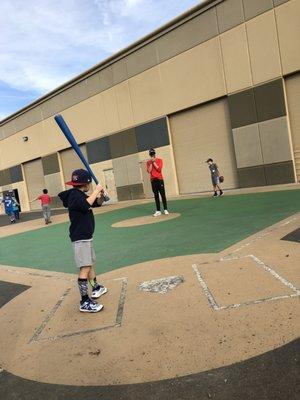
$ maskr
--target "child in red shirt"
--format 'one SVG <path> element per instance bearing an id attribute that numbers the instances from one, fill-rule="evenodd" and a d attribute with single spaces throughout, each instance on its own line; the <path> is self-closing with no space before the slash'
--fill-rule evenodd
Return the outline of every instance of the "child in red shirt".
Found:
<path id="1" fill-rule="evenodd" d="M 50 205 L 51 201 L 51 197 L 52 196 L 48 195 L 48 191 L 47 189 L 43 189 L 43 194 L 32 200 L 29 202 L 31 203 L 37 200 L 40 200 L 42 208 L 43 214 L 43 216 L 45 220 L 45 224 L 48 224 L 52 222 L 50 219 L 51 215 L 51 210 Z"/>
<path id="2" fill-rule="evenodd" d="M 155 217 L 160 216 L 161 214 L 159 194 L 160 194 L 162 199 L 164 210 L 164 215 L 168 215 L 169 213 L 167 209 L 167 203 L 164 185 L 164 182 L 162 173 L 163 163 L 162 159 L 156 157 L 156 153 L 153 148 L 149 150 L 149 155 L 151 159 L 147 161 L 147 172 L 149 173 L 150 177 L 151 184 L 155 199 L 157 211 L 152 215 Z"/>

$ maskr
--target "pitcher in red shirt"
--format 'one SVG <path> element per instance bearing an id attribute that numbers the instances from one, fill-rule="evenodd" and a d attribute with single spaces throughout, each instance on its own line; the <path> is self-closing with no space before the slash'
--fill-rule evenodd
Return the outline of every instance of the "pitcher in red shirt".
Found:
<path id="1" fill-rule="evenodd" d="M 156 212 L 152 215 L 155 217 L 160 216 L 161 212 L 159 194 L 161 195 L 162 203 L 163 201 L 164 213 L 166 215 L 170 214 L 167 209 L 167 202 L 166 197 L 163 177 L 162 173 L 163 165 L 163 160 L 159 158 L 156 158 L 156 152 L 152 147 L 149 151 L 149 155 L 151 159 L 147 161 L 147 172 L 149 173 L 153 192 L 154 194 L 156 206 Z"/>
<path id="2" fill-rule="evenodd" d="M 45 224 L 48 224 L 52 222 L 50 219 L 51 217 L 51 207 L 50 209 L 51 198 L 49 194 L 47 189 L 43 189 L 43 194 L 42 194 L 29 202 L 31 203 L 37 200 L 40 200 L 42 208 L 43 214 L 43 216 L 45 220 Z"/>

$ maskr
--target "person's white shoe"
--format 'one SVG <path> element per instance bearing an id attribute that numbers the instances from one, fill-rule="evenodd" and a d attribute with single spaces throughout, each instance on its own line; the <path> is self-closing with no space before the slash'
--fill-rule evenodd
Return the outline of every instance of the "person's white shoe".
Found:
<path id="1" fill-rule="evenodd" d="M 101 311 L 103 308 L 103 306 L 104 305 L 93 302 L 91 299 L 88 299 L 88 300 L 82 303 L 81 301 L 79 309 L 81 312 L 94 313 Z"/>
<path id="2" fill-rule="evenodd" d="M 107 288 L 102 285 L 98 285 L 100 286 L 98 288 L 93 290 L 92 293 L 91 297 L 92 299 L 96 299 L 103 295 L 104 294 L 108 292 Z"/>
<path id="3" fill-rule="evenodd" d="M 160 216 L 161 215 L 161 211 L 157 211 L 152 215 L 155 217 Z"/>
<path id="4" fill-rule="evenodd" d="M 167 215 L 171 214 L 169 213 L 168 210 L 164 210 L 164 214 Z"/>

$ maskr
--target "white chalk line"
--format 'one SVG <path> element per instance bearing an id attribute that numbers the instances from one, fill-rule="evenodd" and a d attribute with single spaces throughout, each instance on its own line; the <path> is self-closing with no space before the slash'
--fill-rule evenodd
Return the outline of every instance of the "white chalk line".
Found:
<path id="1" fill-rule="evenodd" d="M 269 266 L 267 265 L 261 260 L 257 257 L 251 254 L 249 255 L 242 256 L 240 257 L 222 258 L 218 261 L 221 262 L 232 261 L 247 258 L 251 258 L 257 265 L 261 267 L 267 272 L 271 274 L 274 278 L 278 280 L 283 284 L 298 294 L 300 294 L 300 290 L 296 288 L 293 284 L 280 275 L 273 269 Z"/>
<path id="2" fill-rule="evenodd" d="M 196 264 L 193 264 L 192 267 L 195 273 L 196 273 L 197 279 L 201 286 L 204 292 L 204 293 L 207 298 L 209 303 L 214 310 L 219 310 L 220 308 L 211 292 L 208 287 L 201 274 Z"/>
<path id="3" fill-rule="evenodd" d="M 221 306 L 217 309 L 219 310 L 222 310 L 231 309 L 257 304 L 261 304 L 261 303 L 274 301 L 284 299 L 289 299 L 300 296 L 300 293 L 298 294 L 284 295 L 271 297 L 267 298 L 260 299 L 241 303 L 233 304 L 226 306 Z"/>
<path id="4" fill-rule="evenodd" d="M 273 277 L 277 279 L 283 284 L 295 292 L 299 295 L 300 294 L 300 290 L 299 290 L 290 282 L 277 273 L 276 271 L 267 265 L 262 261 L 255 256 L 254 255 L 250 255 L 247 257 L 250 257 L 260 266 L 266 271 L 270 273 Z"/>
<path id="5" fill-rule="evenodd" d="M 196 275 L 198 281 L 210 305 L 215 311 L 240 308 L 240 307 L 258 304 L 266 302 L 274 301 L 284 299 L 289 299 L 297 297 L 300 297 L 300 289 L 297 288 L 290 282 L 277 273 L 275 270 L 268 266 L 262 261 L 253 255 L 247 255 L 240 257 L 224 258 L 219 260 L 219 262 L 232 261 L 241 259 L 250 258 L 260 267 L 272 275 L 272 277 L 280 281 L 284 285 L 293 291 L 295 293 L 290 294 L 274 296 L 267 298 L 260 299 L 224 306 L 219 306 L 207 284 L 201 274 L 198 268 L 197 264 L 193 264 L 192 267 Z"/>
<path id="6" fill-rule="evenodd" d="M 58 309 L 61 305 L 66 297 L 69 293 L 71 289 L 72 288 L 68 288 L 60 298 L 58 301 L 46 316 L 39 327 L 36 329 L 33 335 L 28 342 L 29 344 L 34 341 L 37 341 L 39 337 L 44 330 L 46 326 L 55 314 Z"/>
<path id="7" fill-rule="evenodd" d="M 243 249 L 250 246 L 251 245 L 255 242 L 260 240 L 264 238 L 279 228 L 287 225 L 293 222 L 299 218 L 298 216 L 283 222 L 285 223 L 278 224 L 278 223 L 274 226 L 270 228 L 266 228 L 269 230 L 266 232 L 258 235 L 256 234 L 254 238 L 248 242 L 242 245 L 228 254 L 220 258 L 215 260 L 198 263 L 198 265 L 202 265 L 215 264 L 213 263 L 228 261 L 241 258 L 237 255 L 234 255 L 239 252 Z"/>
<path id="8" fill-rule="evenodd" d="M 47 337 L 40 337 L 46 326 L 50 321 L 69 293 L 72 288 L 68 288 L 58 301 L 46 316 L 39 327 L 35 331 L 33 335 L 30 339 L 28 343 L 52 341 L 69 337 L 92 333 L 113 328 L 117 327 L 121 327 L 122 323 L 126 294 L 127 290 L 128 282 L 127 278 L 117 278 L 116 280 L 121 280 L 121 286 L 120 293 L 116 315 L 114 324 L 92 329 L 88 329 L 86 330 L 69 332 Z"/>

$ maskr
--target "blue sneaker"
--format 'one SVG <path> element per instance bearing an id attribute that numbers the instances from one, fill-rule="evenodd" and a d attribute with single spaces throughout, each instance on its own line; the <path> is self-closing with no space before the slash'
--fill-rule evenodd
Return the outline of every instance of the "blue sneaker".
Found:
<path id="1" fill-rule="evenodd" d="M 79 310 L 82 312 L 94 313 L 99 312 L 103 309 L 103 305 L 92 301 L 93 300 L 89 299 L 88 300 L 80 304 Z"/>
<path id="2" fill-rule="evenodd" d="M 105 286 L 101 285 L 97 285 L 99 286 L 93 290 L 92 293 L 91 297 L 92 299 L 96 299 L 105 294 L 105 292 L 106 294 L 108 290 Z"/>

